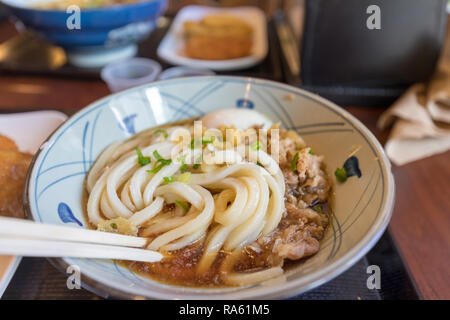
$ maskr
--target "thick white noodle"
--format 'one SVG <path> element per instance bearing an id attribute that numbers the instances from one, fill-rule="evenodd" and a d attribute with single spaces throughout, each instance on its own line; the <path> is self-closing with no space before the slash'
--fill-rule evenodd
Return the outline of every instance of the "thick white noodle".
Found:
<path id="1" fill-rule="evenodd" d="M 181 201 L 187 201 L 191 203 L 194 207 L 200 210 L 203 205 L 203 200 L 200 194 L 197 192 L 190 186 L 184 183 L 178 182 L 174 182 L 160 187 L 155 191 L 154 195 L 164 197 L 168 203 L 175 203 L 176 200 Z"/>
<path id="2" fill-rule="evenodd" d="M 273 231 L 278 225 L 283 215 L 285 209 L 284 206 L 284 193 L 280 189 L 278 185 L 273 177 L 269 175 L 265 175 L 264 177 L 271 191 L 270 201 L 269 199 L 270 206 L 267 211 L 266 222 L 262 232 L 264 236 Z"/>
<path id="3" fill-rule="evenodd" d="M 216 199 L 216 222 L 218 213 L 227 218 L 223 221 L 223 225 L 218 225 L 208 238 L 206 242 L 204 252 L 198 267 L 198 273 L 206 272 L 214 261 L 219 251 L 229 236 L 230 232 L 237 226 L 246 220 L 255 213 L 260 195 L 260 191 L 256 179 L 248 177 L 244 177 L 240 179 L 245 183 L 247 192 L 242 191 L 242 187 L 235 182 L 238 179 L 230 178 L 225 179 L 220 185 L 227 187 L 231 187 L 234 191 L 230 189 L 224 189 Z M 244 207 L 240 208 L 244 196 L 248 195 Z M 227 203 L 231 201 L 236 194 L 236 197 L 233 203 L 227 208 Z M 240 192 L 244 194 L 239 196 Z"/>
<path id="4" fill-rule="evenodd" d="M 143 188 L 146 183 L 150 180 L 153 175 L 147 171 L 152 169 L 151 163 L 147 165 L 143 166 L 136 171 L 133 175 L 130 180 L 129 191 L 132 199 L 135 206 L 138 210 L 142 209 L 144 207 L 144 203 L 142 195 Z"/>
<path id="5" fill-rule="evenodd" d="M 269 279 L 274 278 L 283 274 L 283 269 L 280 267 L 273 267 L 259 271 L 247 272 L 234 272 L 232 269 L 237 259 L 241 256 L 242 252 L 241 249 L 236 249 L 224 259 L 220 269 L 224 282 L 230 285 L 239 286 L 247 286 L 255 284 L 260 283 Z"/>
<path id="6" fill-rule="evenodd" d="M 149 226 L 144 228 L 141 235 L 145 237 L 147 237 L 162 233 L 178 227 L 182 225 L 192 219 L 195 215 L 194 213 L 189 213 L 188 215 L 175 217 L 160 220 L 155 222 Z M 157 218 L 154 219 L 157 220 Z"/>
<path id="7" fill-rule="evenodd" d="M 101 173 L 107 165 L 111 161 L 111 157 L 114 152 L 121 142 L 117 142 L 110 145 L 106 148 L 103 151 L 98 157 L 92 166 L 87 177 L 86 182 L 86 187 L 88 192 L 90 193 Z"/>
<path id="8" fill-rule="evenodd" d="M 206 164 L 210 165 L 219 164 L 233 164 L 242 162 L 242 158 L 240 154 L 237 152 L 233 150 L 217 150 L 206 154 L 203 158 L 203 160 Z"/>
<path id="9" fill-rule="evenodd" d="M 103 214 L 106 218 L 112 219 L 117 217 L 114 211 L 111 207 L 109 203 L 109 201 L 106 194 L 106 191 L 103 191 L 100 202 L 100 207 Z"/>
<path id="10" fill-rule="evenodd" d="M 206 227 L 209 226 L 213 218 L 214 212 L 214 200 L 210 192 L 202 187 L 196 185 L 192 187 L 202 196 L 204 203 L 204 207 L 201 213 L 194 218 L 183 225 L 175 229 L 169 231 L 161 235 L 156 238 L 149 244 L 148 248 L 152 250 L 157 250 L 161 247 L 169 243 L 174 240 L 178 239 L 184 236 L 189 235 Z"/>
<path id="11" fill-rule="evenodd" d="M 174 175 L 179 169 L 181 165 L 182 164 L 172 162 L 171 164 L 162 168 L 159 172 L 155 174 L 147 185 L 144 190 L 143 197 L 143 198 L 145 205 L 149 205 L 153 199 L 153 196 L 155 191 L 158 186 L 164 182 L 164 177 L 170 177 Z"/>
<path id="12" fill-rule="evenodd" d="M 121 196 L 120 198 L 121 200 L 130 211 L 134 212 L 136 211 L 136 207 L 134 205 L 131 200 L 130 195 L 129 188 L 130 190 L 130 184 L 131 180 L 128 180 L 123 187 L 121 192 Z"/>
<path id="13" fill-rule="evenodd" d="M 181 249 L 194 243 L 198 241 L 205 236 L 206 230 L 207 229 L 201 229 L 190 235 L 187 235 L 178 240 L 174 241 L 171 243 L 166 245 L 161 248 L 161 251 L 173 251 Z"/>
<path id="14" fill-rule="evenodd" d="M 208 188 L 219 189 L 219 190 L 228 189 L 233 189 L 235 196 L 233 203 L 224 211 L 216 210 L 214 220 L 223 225 L 231 225 L 235 221 L 239 219 L 239 215 L 243 215 L 245 207 L 247 203 L 248 194 L 249 190 L 247 189 L 245 184 L 238 179 L 232 178 L 228 178 L 214 183 L 209 185 Z"/>
<path id="15" fill-rule="evenodd" d="M 264 178 L 258 174 L 254 176 L 258 184 L 260 195 L 259 202 L 254 214 L 248 219 L 243 223 L 238 226 L 231 232 L 227 240 L 224 245 L 225 250 L 233 250 L 239 247 L 242 247 L 246 244 L 248 244 L 256 240 L 259 236 L 265 223 L 265 216 L 268 208 L 269 200 L 269 188 Z"/>
<path id="16" fill-rule="evenodd" d="M 250 273 L 235 273 L 232 268 L 244 246 L 273 231 L 278 225 L 284 213 L 284 198 L 285 186 L 283 173 L 274 159 L 262 150 L 252 150 L 247 154 L 242 146 L 232 150 L 216 150 L 214 144 L 208 144 L 200 169 L 193 170 L 189 183 L 177 181 L 166 184 L 164 177 L 178 177 L 182 163 L 190 164 L 197 156 L 194 150 L 183 148 L 191 142 L 185 138 L 190 131 L 181 126 L 166 129 L 170 136 L 165 139 L 163 134 L 153 135 L 154 130 L 148 130 L 122 143 L 115 143 L 105 149 L 97 159 L 87 177 L 86 188 L 89 194 L 87 209 L 89 220 L 95 226 L 104 219 L 125 218 L 133 225 L 140 228 L 140 236 L 152 238 L 148 248 L 152 250 L 168 251 L 179 250 L 200 241 L 204 243 L 203 255 L 198 265 L 198 272 L 205 272 L 209 269 L 221 250 L 232 252 L 232 257 L 224 259 L 224 282 L 233 285 L 246 285 L 256 283 L 281 274 L 283 269 L 277 267 Z M 155 150 L 165 159 L 172 159 L 171 163 L 162 167 L 158 172 L 152 173 L 151 170 L 161 163 L 153 156 Z M 140 146 L 143 155 L 151 159 L 150 164 L 142 166 L 138 163 L 138 157 L 134 147 Z M 175 209 L 163 210 L 165 204 L 178 203 Z M 187 211 L 179 202 L 191 207 Z M 179 143 L 182 136 L 183 142 Z"/>
<path id="17" fill-rule="evenodd" d="M 96 226 L 102 219 L 99 208 L 100 199 L 104 190 L 105 185 L 108 174 L 110 169 L 106 169 L 102 174 L 95 184 L 91 191 L 89 195 L 87 206 L 88 217 L 90 222 Z"/>
<path id="18" fill-rule="evenodd" d="M 164 199 L 161 197 L 157 197 L 150 205 L 137 212 L 133 214 L 133 216 L 129 218 L 129 221 L 134 225 L 139 226 L 145 222 L 149 220 L 161 211 L 163 207 L 164 203 Z"/>
<path id="19" fill-rule="evenodd" d="M 273 267 L 264 270 L 252 272 L 244 273 L 245 272 L 240 273 L 236 272 L 227 272 L 223 273 L 223 278 L 226 283 L 230 285 L 237 286 L 247 286 L 260 283 L 267 280 L 283 275 L 283 269 L 280 267 Z"/>
<path id="20" fill-rule="evenodd" d="M 139 167 L 137 160 L 138 158 L 135 152 L 123 159 L 116 165 L 112 168 L 108 176 L 106 186 L 107 193 L 111 206 L 119 217 L 128 218 L 133 214 L 120 200 L 117 194 L 117 189 L 125 179 Z M 170 143 L 161 143 L 159 144 L 151 145 L 141 150 L 144 156 L 152 156 L 153 151 L 158 151 L 163 157 L 169 153 L 173 145 Z M 152 199 L 151 198 L 147 201 L 144 200 L 145 205 L 149 205 Z M 154 157 L 152 161 L 156 161 Z"/>

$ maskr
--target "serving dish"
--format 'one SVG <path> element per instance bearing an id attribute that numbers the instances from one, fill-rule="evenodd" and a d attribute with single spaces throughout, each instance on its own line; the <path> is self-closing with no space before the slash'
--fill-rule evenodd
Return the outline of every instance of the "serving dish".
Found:
<path id="1" fill-rule="evenodd" d="M 169 30 L 161 42 L 158 48 L 157 53 L 160 58 L 172 64 L 198 68 L 217 70 L 237 70 L 251 67 L 261 62 L 266 56 L 268 52 L 268 45 L 265 14 L 261 9 L 254 7 L 218 8 L 203 6 L 194 5 L 187 6 L 180 10 L 173 22 Z M 183 36 L 183 25 L 186 20 L 199 20 L 204 17 L 212 14 L 227 14 L 235 16 L 242 19 L 252 26 L 254 33 L 253 45 L 250 56 L 235 59 L 225 60 L 207 60 L 193 59 L 186 56 L 183 52 L 184 43 Z"/>
<path id="2" fill-rule="evenodd" d="M 14 140 L 21 152 L 35 153 L 51 132 L 67 119 L 66 115 L 62 113 L 54 111 L 38 111 L 34 112 L 7 114 L 0 115 L 0 135 L 4 135 Z M 0 255 L 0 298 L 21 261 L 21 257 Z"/>
<path id="3" fill-rule="evenodd" d="M 355 118 L 334 104 L 316 95 L 294 87 L 270 81 L 236 77 L 213 76 L 176 79 L 158 82 L 131 89 L 109 96 L 90 105 L 73 116 L 53 134 L 37 154 L 27 177 L 25 202 L 26 210 L 35 220 L 47 223 L 69 224 L 75 227 L 85 227 L 82 202 L 83 182 L 92 162 L 105 147 L 115 141 L 122 140 L 144 129 L 165 123 L 198 116 L 213 110 L 232 107 L 255 109 L 265 114 L 274 121 L 280 121 L 283 127 L 296 130 L 317 153 L 324 155 L 329 177 L 351 156 L 357 157 L 362 176 L 352 177 L 342 184 L 335 182 L 333 194 L 333 219 L 322 242 L 319 253 L 297 266 L 284 272 L 286 276 L 250 287 L 215 289 L 186 288 L 161 284 L 133 273 L 116 262 L 65 258 L 53 260 L 64 271 L 68 265 L 77 265 L 82 273 L 82 281 L 85 287 L 101 295 L 125 298 L 201 299 L 283 298 L 309 290 L 339 275 L 359 260 L 376 243 L 388 224 L 393 207 L 395 188 L 390 164 L 376 138 Z M 58 207 L 67 208 L 62 212 L 58 212 Z"/>
<path id="4" fill-rule="evenodd" d="M 35 9 L 36 5 L 52 1 L 50 0 L 2 0 L 7 8 L 28 28 L 43 36 L 53 43 L 64 48 L 68 51 L 68 57 L 70 61 L 79 66 L 92 67 L 100 66 L 117 59 L 135 55 L 137 51 L 136 43 L 146 38 L 155 27 L 156 20 L 164 11 L 167 5 L 167 0 L 145 0 L 129 4 L 122 4 L 79 11 L 79 28 L 69 28 L 69 21 L 76 12 L 72 11 Z"/>

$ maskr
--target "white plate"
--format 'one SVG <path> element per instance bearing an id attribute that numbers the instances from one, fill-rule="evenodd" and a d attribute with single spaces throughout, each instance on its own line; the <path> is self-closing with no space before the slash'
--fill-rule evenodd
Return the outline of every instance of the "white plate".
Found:
<path id="1" fill-rule="evenodd" d="M 0 115 L 0 135 L 4 135 L 14 140 L 21 151 L 34 154 L 39 148 L 43 141 L 62 123 L 67 119 L 66 115 L 60 112 L 54 111 L 38 111 L 12 114 L 4 114 Z M 20 262 L 21 257 L 13 256 L 0 255 L 0 298 L 10 281 Z"/>
<path id="2" fill-rule="evenodd" d="M 157 53 L 160 58 L 172 64 L 179 65 L 216 70 L 237 70 L 251 67 L 259 63 L 266 57 L 268 50 L 266 20 L 264 12 L 258 8 L 252 7 L 218 8 L 192 5 L 185 7 L 179 11 L 166 35 L 158 47 Z M 253 45 L 250 56 L 236 59 L 224 60 L 207 60 L 193 59 L 183 55 L 184 42 L 183 37 L 183 25 L 186 20 L 201 20 L 205 15 L 216 14 L 223 14 L 225 13 L 238 17 L 244 20 L 252 26 L 254 33 Z"/>

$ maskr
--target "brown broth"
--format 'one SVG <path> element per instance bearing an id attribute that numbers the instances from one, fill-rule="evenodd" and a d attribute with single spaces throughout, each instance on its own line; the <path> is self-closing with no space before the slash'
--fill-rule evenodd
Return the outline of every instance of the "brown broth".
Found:
<path id="1" fill-rule="evenodd" d="M 222 250 L 208 271 L 202 275 L 196 272 L 198 263 L 203 253 L 203 243 L 197 243 L 179 250 L 168 253 L 161 262 L 151 263 L 132 261 L 118 261 L 119 264 L 142 276 L 161 283 L 187 287 L 211 288 L 230 287 L 222 282 L 221 275 L 220 266 L 226 255 L 231 253 Z M 234 268 L 236 272 L 260 269 L 264 266 L 254 258 L 259 255 L 253 256 L 247 252 L 244 252 L 241 259 L 239 259 Z M 285 259 L 283 265 L 284 270 L 292 269 L 303 263 L 308 257 L 293 261 Z M 324 211 L 329 218 L 328 226 L 331 222 L 331 213 L 328 202 L 321 205 Z M 86 209 L 84 211 L 84 217 L 87 226 L 92 229 L 97 228 L 89 222 Z M 86 189 L 84 187 L 83 196 L 83 200 L 84 208 L 86 208 L 88 196 Z M 260 253 L 269 256 L 271 253 L 266 250 Z"/>

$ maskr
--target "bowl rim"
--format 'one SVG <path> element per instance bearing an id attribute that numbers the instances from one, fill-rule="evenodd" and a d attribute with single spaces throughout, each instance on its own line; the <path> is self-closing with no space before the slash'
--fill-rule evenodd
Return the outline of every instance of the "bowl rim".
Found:
<path id="1" fill-rule="evenodd" d="M 132 6 L 139 6 L 153 2 L 163 2 L 167 0 L 140 0 L 133 3 L 122 3 L 116 4 L 109 6 L 93 8 L 85 9 L 81 8 L 80 13 L 87 13 L 91 12 L 94 13 L 103 11 L 107 10 L 111 10 L 113 11 L 125 9 Z M 22 10 L 35 11 L 45 13 L 62 13 L 67 14 L 65 10 L 51 9 L 41 9 L 33 7 L 24 7 L 12 4 L 9 0 L 0 0 L 0 4 L 1 3 L 10 8 Z M 51 2 L 53 1 L 48 1 Z"/>
<path id="2" fill-rule="evenodd" d="M 25 180 L 23 196 L 23 205 L 26 217 L 31 220 L 35 220 L 32 213 L 29 190 L 31 181 L 31 177 L 40 154 L 48 147 L 49 141 L 55 138 L 56 134 L 71 122 L 75 118 L 105 101 L 148 87 L 154 87 L 166 82 L 183 82 L 191 79 L 196 80 L 226 79 L 237 80 L 247 84 L 269 84 L 273 87 L 290 92 L 297 92 L 306 98 L 331 108 L 347 120 L 354 128 L 358 128 L 366 139 L 374 148 L 381 157 L 380 162 L 382 172 L 386 174 L 386 183 L 384 188 L 386 195 L 379 215 L 363 239 L 341 257 L 326 267 L 304 277 L 269 287 L 259 287 L 250 292 L 239 290 L 222 293 L 212 293 L 208 295 L 200 295 L 196 292 L 176 293 L 171 299 L 185 298 L 190 299 L 272 299 L 285 298 L 300 294 L 317 287 L 333 279 L 347 270 L 362 258 L 378 241 L 386 229 L 392 215 L 395 201 L 395 182 L 390 163 L 379 141 L 363 123 L 347 111 L 336 104 L 311 92 L 283 83 L 265 79 L 250 77 L 218 75 L 199 76 L 162 80 L 156 81 L 108 95 L 89 104 L 72 115 L 50 134 L 33 157 Z M 139 299 L 168 299 L 165 297 L 138 296 L 132 292 L 103 283 L 82 273 L 82 287 L 104 298 Z M 52 265 L 63 273 L 69 265 L 63 258 L 48 258 Z"/>

